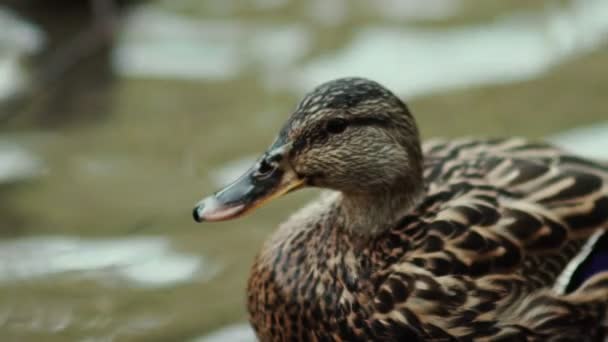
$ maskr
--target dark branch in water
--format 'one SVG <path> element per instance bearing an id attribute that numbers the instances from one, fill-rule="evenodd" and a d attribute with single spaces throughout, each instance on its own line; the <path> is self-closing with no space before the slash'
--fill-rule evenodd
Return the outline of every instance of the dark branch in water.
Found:
<path id="1" fill-rule="evenodd" d="M 55 106 L 64 107 L 63 103 L 68 102 L 67 97 L 74 98 L 74 92 L 86 92 L 88 86 L 98 87 L 111 76 L 109 53 L 115 41 L 115 36 L 121 20 L 120 15 L 125 5 L 137 1 L 103 0 L 75 1 L 56 1 L 51 3 L 42 0 L 26 2 L 11 1 L 7 4 L 22 16 L 40 26 L 48 36 L 48 43 L 44 50 L 34 59 L 34 74 L 27 90 L 8 103 L 0 104 L 0 120 L 7 121 L 18 115 L 27 117 L 40 116 L 45 121 L 57 121 L 55 117 L 51 118 L 49 114 L 58 115 L 65 113 L 65 109 Z M 70 79 L 81 73 L 84 68 L 89 81 Z"/>

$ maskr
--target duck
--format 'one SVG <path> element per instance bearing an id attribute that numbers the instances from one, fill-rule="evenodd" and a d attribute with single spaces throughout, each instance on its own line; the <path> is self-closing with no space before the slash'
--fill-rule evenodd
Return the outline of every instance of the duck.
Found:
<path id="1" fill-rule="evenodd" d="M 397 95 L 375 81 L 355 76 L 327 81 L 304 96 L 280 130 L 273 143 L 240 178 L 196 203 L 192 216 L 199 222 L 224 221 L 240 217 L 283 195 L 307 187 L 322 188 L 320 196 L 284 221 L 264 244 L 253 263 L 247 287 L 247 306 L 250 323 L 261 341 L 599 341 L 605 336 L 608 307 L 608 272 L 597 273 L 568 294 L 554 289 L 557 280 L 593 234 L 602 234 L 608 226 L 608 164 L 579 157 L 548 144 L 519 138 L 487 138 L 433 139 L 421 143 L 418 127 L 406 104 Z"/>

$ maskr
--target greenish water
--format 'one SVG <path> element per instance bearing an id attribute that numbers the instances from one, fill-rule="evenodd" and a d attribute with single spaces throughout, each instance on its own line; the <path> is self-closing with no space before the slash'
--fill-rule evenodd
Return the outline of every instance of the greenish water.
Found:
<path id="1" fill-rule="evenodd" d="M 287 215 L 317 194 L 310 189 L 285 197 L 247 217 L 227 223 L 196 225 L 189 214 L 195 202 L 233 177 L 273 140 L 274 135 L 306 89 L 335 76 L 358 75 L 377 79 L 404 97 L 417 117 L 424 136 L 496 136 L 517 135 L 538 138 L 608 120 L 605 96 L 608 91 L 608 19 L 603 1 L 483 1 L 434 0 L 426 7 L 411 1 L 314 1 L 262 0 L 248 1 L 160 1 L 131 9 L 110 57 L 116 76 L 105 84 L 71 88 L 56 106 L 44 96 L 56 96 L 49 89 L 6 124 L 0 136 L 0 175 L 3 165 L 12 165 L 11 177 L 0 178 L 0 341 L 126 340 L 189 341 L 222 326 L 245 320 L 244 289 L 250 263 L 263 241 Z M 77 81 L 90 76 L 85 73 L 74 76 Z"/>

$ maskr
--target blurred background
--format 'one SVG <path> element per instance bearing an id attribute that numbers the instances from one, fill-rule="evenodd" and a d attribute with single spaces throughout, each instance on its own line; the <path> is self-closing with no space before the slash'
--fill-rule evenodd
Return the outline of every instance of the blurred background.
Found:
<path id="1" fill-rule="evenodd" d="M 303 93 L 320 83 L 339 76 L 363 76 L 381 82 L 406 99 L 419 122 L 423 136 L 520 136 L 549 140 L 590 157 L 608 158 L 608 0 L 533 1 L 469 0 L 170 0 L 156 1 L 80 0 L 0 0 L 0 341 L 232 341 L 252 339 L 245 322 L 245 283 L 254 255 L 275 226 L 317 193 L 313 189 L 293 194 L 237 221 L 196 226 L 191 217 L 193 203 L 238 175 L 268 145 Z"/>

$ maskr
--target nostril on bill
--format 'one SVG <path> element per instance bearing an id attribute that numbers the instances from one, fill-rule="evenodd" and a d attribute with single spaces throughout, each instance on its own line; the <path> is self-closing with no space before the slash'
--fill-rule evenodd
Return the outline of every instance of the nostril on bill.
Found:
<path id="1" fill-rule="evenodd" d="M 275 168 L 275 166 L 269 163 L 268 163 L 266 159 L 263 159 L 260 163 L 258 170 L 259 174 L 261 174 L 263 175 L 268 173 L 274 170 Z"/>

